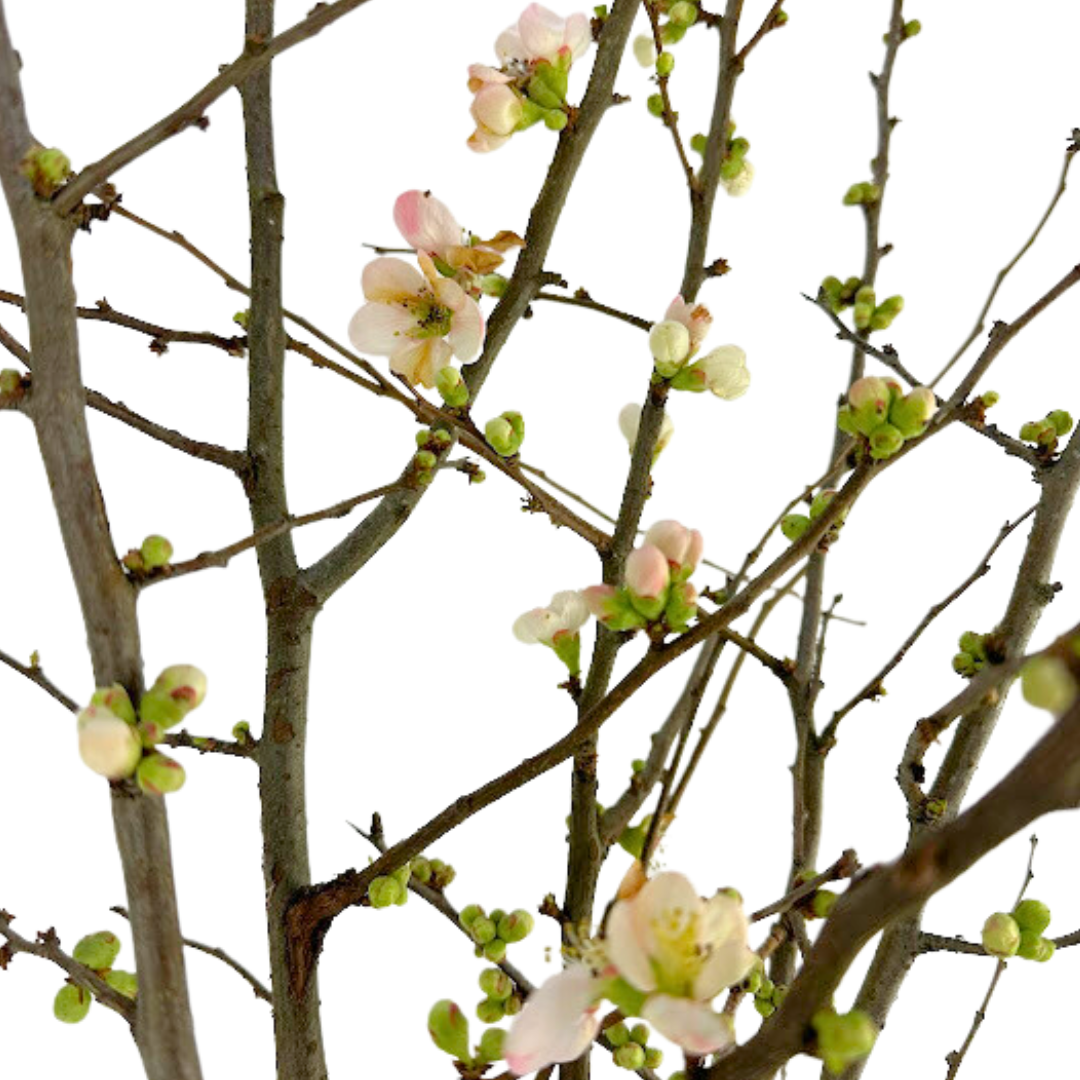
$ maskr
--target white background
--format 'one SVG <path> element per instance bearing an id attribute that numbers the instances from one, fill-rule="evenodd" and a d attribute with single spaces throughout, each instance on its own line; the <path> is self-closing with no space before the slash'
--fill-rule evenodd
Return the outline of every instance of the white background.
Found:
<path id="1" fill-rule="evenodd" d="M 309 763 L 312 863 L 316 880 L 365 862 L 370 853 L 346 824 L 382 811 L 391 840 L 407 834 L 451 801 L 560 737 L 574 719 L 552 654 L 516 644 L 508 629 L 519 612 L 599 579 L 597 562 L 579 538 L 518 512 L 519 492 L 496 476 L 477 489 L 444 475 L 397 539 L 330 603 L 317 624 Z M 823 470 L 850 352 L 799 293 L 862 267 L 862 216 L 840 202 L 849 184 L 866 178 L 876 139 L 868 69 L 880 67 L 888 2 L 792 3 L 790 24 L 753 53 L 733 108 L 758 176 L 745 200 L 719 199 L 710 251 L 734 268 L 701 295 L 716 315 L 710 345 L 737 342 L 747 351 L 754 386 L 740 402 L 674 395 L 675 439 L 659 463 L 645 522 L 672 516 L 704 531 L 707 557 L 734 566 L 785 502 Z M 519 14 L 512 2 L 373 2 L 275 63 L 279 182 L 286 196 L 286 303 L 340 338 L 361 297 L 362 241 L 396 245 L 391 208 L 401 190 L 430 187 L 477 234 L 524 228 L 556 139 L 538 128 L 489 157 L 470 153 L 466 64 L 492 61 L 494 37 Z M 926 29 L 900 52 L 894 83 L 895 138 L 882 238 L 896 245 L 879 273 L 879 296 L 903 293 L 908 309 L 886 335 L 914 371 L 929 379 L 966 335 L 996 272 L 1028 236 L 1054 190 L 1069 130 L 1080 121 L 1075 76 L 1076 9 L 1042 0 L 1019 15 L 1006 3 L 911 6 Z M 862 498 L 831 558 L 827 591 L 867 627 L 832 627 L 821 708 L 826 718 L 878 668 L 928 609 L 973 569 L 1001 526 L 1037 499 L 1027 469 L 966 429 L 954 428 L 889 473 Z M 34 133 L 83 167 L 175 107 L 242 48 L 243 4 L 194 0 L 184 5 L 8 2 Z M 54 925 L 68 946 L 93 929 L 127 930 L 108 908 L 124 899 L 105 786 L 78 762 L 72 717 L 11 671 L 0 671 L 2 739 L 0 898 L 25 935 Z M 524 458 L 613 511 L 628 459 L 614 419 L 624 402 L 642 400 L 651 364 L 641 332 L 592 314 L 539 304 L 500 358 L 475 412 L 480 420 L 514 407 L 526 413 Z M 568 203 L 548 264 L 601 300 L 659 319 L 680 282 L 688 204 L 668 133 L 645 111 L 649 74 L 629 59 L 617 86 L 634 100 L 606 116 Z M 348 911 L 334 924 L 320 969 L 330 1075 L 454 1075 L 423 1031 L 428 1006 L 442 996 L 473 1005 L 479 968 L 464 939 L 414 897 L 406 909 Z M 782 892 L 789 853 L 791 720 L 782 688 L 749 669 L 661 857 L 705 890 L 734 883 L 757 908 Z M 960 688 L 949 664 L 960 631 L 990 629 L 1004 608 L 1026 527 L 1001 550 L 992 572 L 926 633 L 881 701 L 849 716 L 829 762 L 823 865 L 851 845 L 867 864 L 897 855 L 906 829 L 893 771 L 912 724 Z M 266 974 L 255 768 L 244 761 L 187 754 L 188 786 L 169 803 L 184 930 L 221 947 Z M 93 690 L 82 627 L 30 424 L 1 415 L 0 648 L 24 658 L 38 648 L 47 673 L 80 700 Z M 264 640 L 255 558 L 248 553 L 230 567 L 151 589 L 139 605 L 147 670 L 189 661 L 208 671 L 212 691 L 189 729 L 223 737 L 243 717 L 259 728 Z M 163 532 L 185 559 L 247 535 L 246 503 L 234 479 L 91 413 L 99 473 L 119 550 Z M 287 447 L 291 507 L 304 513 L 394 479 L 415 444 L 406 414 L 289 355 Z M 238 95 L 213 105 L 208 132 L 186 131 L 115 177 L 130 209 L 190 238 L 236 275 L 247 278 L 247 209 Z M 83 324 L 86 384 L 192 436 L 240 449 L 245 423 L 245 362 L 208 348 L 181 345 L 158 357 L 128 330 Z M 458 867 L 453 902 L 534 907 L 548 890 L 562 894 L 569 770 L 564 766 L 463 825 L 431 851 Z M 76 239 L 78 295 L 171 327 L 230 333 L 243 300 L 178 249 L 117 218 Z M 0 1030 L 12 1076 L 139 1077 L 138 1055 L 118 1020 L 99 1007 L 77 1028 L 51 1019 L 58 969 L 21 957 L 0 978 Z M 963 1072 L 1060 1074 L 1071 1057 L 1076 955 L 1065 951 L 1049 965 L 1011 964 Z M 880 1079 L 945 1076 L 944 1055 L 961 1042 L 993 969 L 989 960 L 931 955 L 915 966 L 868 1075 Z M 1003 394 L 993 417 L 1008 432 L 1056 407 L 1080 411 L 1075 294 L 1069 294 L 1008 348 L 982 387 Z M 206 1077 L 272 1077 L 271 1011 L 217 961 L 192 953 L 187 962 Z M 976 937 L 986 915 L 1013 902 L 1028 851 L 1021 835 L 930 905 L 928 929 Z M 689 669 L 689 658 L 661 675 L 604 729 L 601 800 L 614 801 Z M 1075 263 L 1080 208 L 1068 195 L 1044 237 L 1002 290 L 995 316 L 1014 318 Z M 1033 894 L 1051 904 L 1057 934 L 1080 925 L 1074 818 L 1043 821 Z M 672 93 L 687 135 L 707 125 L 716 37 L 702 31 L 679 46 Z M 971 795 L 983 793 L 1047 727 L 1049 717 L 1011 700 Z M 1067 587 L 1040 627 L 1036 646 L 1076 621 L 1077 526 L 1065 533 L 1057 576 Z M 548 921 L 513 956 L 537 981 L 556 969 L 543 955 L 558 939 Z M 300 558 L 312 562 L 361 517 L 298 532 Z M 793 653 L 798 607 L 789 602 L 762 638 L 779 655 Z M 13 237 L 0 226 L 0 286 L 20 288 Z M 608 897 L 628 860 L 615 851 L 600 885 Z M 281 27 L 303 17 L 307 2 L 279 3 Z M 22 317 L 4 307 L 0 321 L 25 341 Z M 743 25 L 754 28 L 768 5 L 748 2 Z M 592 54 L 572 76 L 571 95 L 581 95 Z M 749 1037 L 758 1017 L 745 1007 L 738 1034 Z M 800 1059 L 788 1075 L 814 1077 L 817 1065 Z M 620 671 L 640 657 L 639 643 L 623 650 Z"/>

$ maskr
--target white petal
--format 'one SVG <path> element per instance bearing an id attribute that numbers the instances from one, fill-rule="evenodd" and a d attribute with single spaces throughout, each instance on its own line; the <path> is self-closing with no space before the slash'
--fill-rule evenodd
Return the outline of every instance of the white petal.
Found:
<path id="1" fill-rule="evenodd" d="M 495 51 L 500 60 L 504 65 L 516 60 L 524 60 L 528 59 L 526 48 L 516 26 L 513 26 L 501 33 L 495 44 Z"/>
<path id="2" fill-rule="evenodd" d="M 364 295 L 367 300 L 387 303 L 397 302 L 417 295 L 426 289 L 425 279 L 416 269 L 400 259 L 385 257 L 380 257 L 367 264 L 362 272 L 362 286 Z"/>
<path id="3" fill-rule="evenodd" d="M 576 60 L 588 50 L 592 43 L 591 21 L 584 13 L 576 13 L 567 17 L 564 32 L 564 42 L 571 50 L 572 58 Z"/>
<path id="4" fill-rule="evenodd" d="M 619 428 L 632 449 L 636 441 L 641 419 L 641 407 L 635 403 L 629 403 L 619 412 Z"/>
<path id="5" fill-rule="evenodd" d="M 477 304 L 471 297 L 464 295 L 461 307 L 454 312 L 448 337 L 449 345 L 456 357 L 464 362 L 472 360 L 480 350 L 483 343 L 485 330 L 483 317 Z"/>
<path id="6" fill-rule="evenodd" d="M 525 10 L 518 21 L 518 31 L 525 48 L 528 59 L 544 58 L 554 63 L 558 56 L 559 49 L 563 45 L 567 27 L 566 21 L 551 11 L 536 3 L 532 3 Z"/>
<path id="7" fill-rule="evenodd" d="M 548 643 L 560 627 L 558 618 L 553 612 L 546 608 L 537 608 L 522 615 L 516 620 L 513 626 L 513 633 L 518 640 L 526 644 L 543 643 Z"/>
<path id="8" fill-rule="evenodd" d="M 733 1022 L 730 1017 L 716 1013 L 703 1003 L 689 999 L 657 994 L 648 998 L 642 1010 L 642 1018 L 663 1035 L 695 1056 L 701 1056 L 714 1052 L 732 1044 L 734 1040 Z"/>
<path id="9" fill-rule="evenodd" d="M 522 1011 L 515 1019 L 505 1040 L 503 1050 L 505 1060 L 511 1071 L 520 1076 L 552 1063 L 561 1063 L 575 1060 L 588 1048 L 599 1028 L 599 1019 L 595 1014 L 594 1000 L 603 981 L 593 978 L 590 970 L 582 965 L 573 965 L 548 980 L 528 998 Z"/>
<path id="10" fill-rule="evenodd" d="M 575 590 L 568 590 L 557 593 L 552 599 L 549 609 L 557 617 L 559 629 L 573 632 L 578 630 L 589 619 L 589 609 L 580 592 Z"/>
<path id="11" fill-rule="evenodd" d="M 732 939 L 714 948 L 706 960 L 694 983 L 693 996 L 698 1000 L 709 1001 L 723 990 L 743 980 L 756 962 L 756 956 L 743 941 Z"/>
<path id="12" fill-rule="evenodd" d="M 451 350 L 444 340 L 431 338 L 417 341 L 409 339 L 406 344 L 400 346 L 390 357 L 390 370 L 402 375 L 413 385 L 421 384 L 427 388 L 434 388 L 437 372 L 449 364 L 451 359 Z"/>
<path id="13" fill-rule="evenodd" d="M 408 309 L 399 305 L 384 303 L 368 303 L 358 310 L 350 322 L 348 332 L 352 344 L 360 352 L 388 356 L 400 349 L 408 331 L 416 327 L 416 320 Z"/>
<path id="14" fill-rule="evenodd" d="M 636 898 L 616 902 L 608 918 L 605 942 L 608 957 L 621 976 L 639 990 L 647 992 L 656 988 L 656 982 L 650 960 L 650 949 L 651 935 L 643 941 L 635 914 Z"/>

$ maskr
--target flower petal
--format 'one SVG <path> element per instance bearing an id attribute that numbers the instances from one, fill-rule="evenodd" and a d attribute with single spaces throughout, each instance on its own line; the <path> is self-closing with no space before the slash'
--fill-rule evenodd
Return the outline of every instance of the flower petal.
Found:
<path id="1" fill-rule="evenodd" d="M 348 332 L 351 342 L 359 352 L 390 356 L 400 348 L 408 331 L 416 327 L 416 320 L 408 309 L 397 304 L 383 303 L 368 303 L 359 309 L 350 322 Z"/>
<path id="2" fill-rule="evenodd" d="M 480 350 L 483 343 L 485 330 L 483 317 L 477 304 L 471 297 L 464 295 L 464 301 L 461 307 L 454 312 L 448 339 L 453 355 L 464 362 L 472 360 Z"/>
<path id="3" fill-rule="evenodd" d="M 592 33 L 590 19 L 583 13 L 576 13 L 567 17 L 563 34 L 564 45 L 571 50 L 572 59 L 576 60 L 588 50 L 592 43 Z"/>
<path id="4" fill-rule="evenodd" d="M 461 243 L 462 229 L 446 206 L 428 192 L 413 190 L 404 193 L 396 200 L 394 211 L 395 224 L 408 244 L 420 251 L 442 255 L 448 248 Z"/>
<path id="5" fill-rule="evenodd" d="M 629 403 L 619 412 L 619 427 L 624 437 L 629 444 L 631 452 L 636 442 L 640 422 L 642 409 L 637 403 Z"/>
<path id="6" fill-rule="evenodd" d="M 717 1051 L 734 1043 L 734 1024 L 729 1016 L 717 1014 L 704 1003 L 662 994 L 649 996 L 642 1010 L 642 1018 L 663 1035 L 693 1055 L 700 1056 Z"/>
<path id="7" fill-rule="evenodd" d="M 555 594 L 549 608 L 558 618 L 560 629 L 573 632 L 578 630 L 589 618 L 589 609 L 580 592 L 575 590 L 566 590 Z"/>
<path id="8" fill-rule="evenodd" d="M 548 643 L 559 628 L 559 620 L 556 614 L 547 608 L 536 608 L 520 616 L 513 625 L 513 633 L 518 640 L 525 644 Z"/>
<path id="9" fill-rule="evenodd" d="M 693 996 L 698 1000 L 709 1001 L 723 990 L 743 980 L 753 967 L 756 961 L 756 954 L 746 945 L 745 940 L 732 939 L 721 944 L 711 951 L 696 979 L 693 988 Z"/>
<path id="10" fill-rule="evenodd" d="M 556 14 L 536 3 L 532 3 L 525 10 L 519 20 L 517 28 L 526 52 L 526 59 L 545 59 L 553 63 L 557 59 L 559 50 L 565 42 L 567 22 Z"/>
<path id="11" fill-rule="evenodd" d="M 421 384 L 428 388 L 434 387 L 437 372 L 449 364 L 451 357 L 451 350 L 443 339 L 428 338 L 416 341 L 410 339 L 390 356 L 390 366 L 392 371 L 402 375 L 413 385 Z"/>
<path id="12" fill-rule="evenodd" d="M 496 42 L 495 47 L 496 54 L 503 64 L 507 65 L 516 60 L 528 60 L 528 55 L 517 26 L 513 26 L 501 33 Z"/>
<path id="13" fill-rule="evenodd" d="M 599 1028 L 594 1001 L 603 984 L 583 965 L 575 964 L 549 979 L 530 995 L 522 1011 L 515 1019 L 504 1042 L 503 1055 L 510 1070 L 516 1075 L 521 1076 L 550 1064 L 575 1060 L 588 1048 Z"/>
<path id="14" fill-rule="evenodd" d="M 424 290 L 426 286 L 425 280 L 417 270 L 402 260 L 388 257 L 380 257 L 365 265 L 362 275 L 362 287 L 365 298 L 370 301 L 393 303 L 412 297 Z"/>
<path id="15" fill-rule="evenodd" d="M 640 890 L 633 900 L 620 900 L 614 905 L 608 918 L 605 942 L 608 957 L 623 978 L 639 990 L 647 992 L 655 989 L 657 984 L 649 957 L 650 953 L 651 936 L 644 936 L 636 916 L 636 905 L 641 894 Z M 586 590 L 586 598 L 590 599 L 589 590 Z M 649 887 L 647 883 L 642 890 Z"/>

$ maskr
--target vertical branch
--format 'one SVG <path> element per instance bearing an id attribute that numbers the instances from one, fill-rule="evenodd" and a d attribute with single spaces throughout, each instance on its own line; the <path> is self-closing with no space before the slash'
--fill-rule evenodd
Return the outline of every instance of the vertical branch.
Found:
<path id="1" fill-rule="evenodd" d="M 33 146 L 23 102 L 17 60 L 0 3 L 0 173 L 19 245 L 34 366 L 34 423 L 87 633 L 95 679 L 99 686 L 120 682 L 136 700 L 143 688 L 141 651 L 134 592 L 117 561 L 97 477 L 85 419 L 70 252 L 74 226 L 57 215 L 48 201 L 36 197 L 20 170 L 20 161 Z M 129 904 L 140 989 L 135 1036 L 149 1080 L 200 1080 L 201 1074 L 188 997 L 164 800 L 144 795 L 130 782 L 112 786 L 112 811 Z"/>
<path id="2" fill-rule="evenodd" d="M 279 1080 L 325 1080 L 327 1075 L 321 1027 L 317 979 L 313 976 L 301 994 L 293 991 L 283 914 L 294 893 L 311 882 L 307 831 L 305 761 L 311 641 L 317 604 L 298 583 L 298 566 L 291 534 L 287 531 L 257 549 L 267 622 L 267 660 L 263 730 L 257 754 L 260 799 L 277 1070 Z M 248 492 L 253 526 L 257 530 L 289 517 L 284 477 L 284 367 L 286 343 L 282 301 L 282 255 L 284 200 L 276 179 L 270 64 L 241 85 L 248 180 L 251 239 L 251 305 L 248 324 L 249 368 L 248 451 L 252 467 Z M 246 0 L 246 52 L 257 54 L 273 34 L 275 0 Z"/>

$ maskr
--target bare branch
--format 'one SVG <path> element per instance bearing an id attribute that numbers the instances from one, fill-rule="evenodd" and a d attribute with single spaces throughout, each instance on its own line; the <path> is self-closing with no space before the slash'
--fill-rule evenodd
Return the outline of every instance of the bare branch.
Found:
<path id="1" fill-rule="evenodd" d="M 30 665 L 24 665 L 5 652 L 0 651 L 0 661 L 19 673 L 40 687 L 69 711 L 76 713 L 80 710 L 80 706 L 49 679 L 48 679 L 36 658 L 36 653 L 32 656 Z"/>

